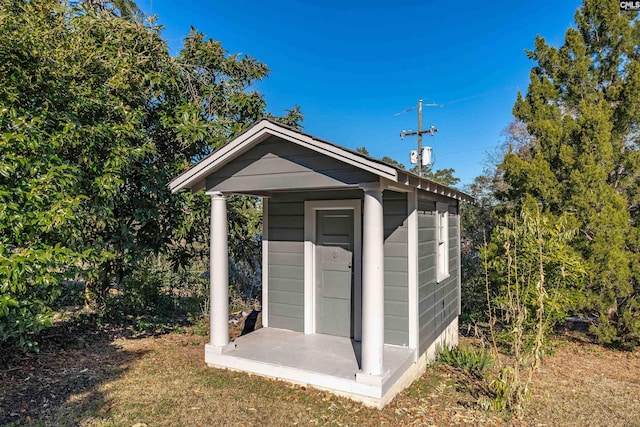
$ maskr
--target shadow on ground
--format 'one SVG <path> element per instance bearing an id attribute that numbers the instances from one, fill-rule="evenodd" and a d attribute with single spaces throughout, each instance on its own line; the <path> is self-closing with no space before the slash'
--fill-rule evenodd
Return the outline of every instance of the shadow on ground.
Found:
<path id="1" fill-rule="evenodd" d="M 115 338 L 128 335 L 123 329 L 96 325 L 91 315 L 60 322 L 39 334 L 36 339 L 40 348 L 39 353 L 23 354 L 17 347 L 0 349 L 0 425 L 19 425 L 34 422 L 38 425 L 77 425 L 84 419 L 95 418 L 98 413 L 107 416 L 111 405 L 100 390 L 102 385 L 123 375 L 134 361 L 144 355 L 144 351 L 125 351 L 114 344 Z"/>

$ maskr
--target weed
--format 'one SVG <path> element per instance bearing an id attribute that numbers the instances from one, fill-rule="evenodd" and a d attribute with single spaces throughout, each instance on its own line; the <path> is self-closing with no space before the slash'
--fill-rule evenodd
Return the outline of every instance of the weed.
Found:
<path id="1" fill-rule="evenodd" d="M 190 330 L 192 334 L 200 336 L 207 336 L 209 333 L 209 317 L 206 315 L 200 314 L 202 315 L 197 315 L 189 314 L 188 321 L 192 326 Z"/>
<path id="2" fill-rule="evenodd" d="M 518 380 L 517 373 L 512 366 L 506 366 L 499 370 L 497 377 L 490 383 L 491 389 L 495 392 L 495 396 L 491 403 L 492 408 L 496 410 L 512 410 L 517 414 L 521 414 L 525 403 L 530 399 L 531 395 L 529 387 L 530 383 Z"/>
<path id="3" fill-rule="evenodd" d="M 446 347 L 442 348 L 438 347 L 438 354 L 437 363 L 450 366 L 467 372 L 479 378 L 484 377 L 484 372 L 494 367 L 494 359 L 485 349 L 476 349 L 470 346 L 460 346 L 451 348 Z"/>

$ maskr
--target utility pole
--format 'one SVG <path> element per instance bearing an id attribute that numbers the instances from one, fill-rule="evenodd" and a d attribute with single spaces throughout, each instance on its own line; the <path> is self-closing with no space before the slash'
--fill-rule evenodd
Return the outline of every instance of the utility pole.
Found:
<path id="1" fill-rule="evenodd" d="M 405 136 L 410 136 L 417 135 L 418 140 L 417 161 L 418 175 L 421 176 L 423 175 L 422 167 L 423 155 L 422 138 L 423 134 L 429 133 L 432 137 L 438 130 L 435 126 L 430 126 L 429 129 L 422 131 L 422 116 L 423 100 L 421 99 L 418 103 L 418 130 L 415 132 L 410 130 L 408 131 L 402 130 L 400 135 L 403 140 Z M 440 104 L 433 103 L 431 104 L 424 104 L 425 107 L 430 107 L 443 106 Z"/>

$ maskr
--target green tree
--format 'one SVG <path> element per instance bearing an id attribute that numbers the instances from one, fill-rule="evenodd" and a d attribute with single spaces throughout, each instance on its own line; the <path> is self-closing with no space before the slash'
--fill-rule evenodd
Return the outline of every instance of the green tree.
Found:
<path id="1" fill-rule="evenodd" d="M 370 154 L 366 148 L 366 147 L 363 146 L 356 149 L 357 152 L 366 156 L 370 156 Z"/>
<path id="2" fill-rule="evenodd" d="M 440 183 L 444 185 L 453 187 L 459 183 L 460 179 L 454 176 L 455 171 L 456 170 L 452 168 L 440 169 L 434 171 L 430 168 L 424 172 L 425 177 L 436 182 Z"/>
<path id="3" fill-rule="evenodd" d="M 404 170 L 405 170 L 405 166 L 401 163 L 387 156 L 383 156 L 381 160 L 386 163 L 399 169 Z"/>
<path id="4" fill-rule="evenodd" d="M 441 169 L 434 171 L 430 168 L 424 172 L 424 176 L 429 179 L 447 186 L 454 186 L 461 181 L 460 179 L 454 176 L 455 171 L 453 168 Z M 399 169 L 405 170 L 405 165 L 388 156 L 384 156 L 381 160 L 386 163 Z M 359 153 L 367 156 L 371 156 L 365 146 L 355 149 Z M 414 167 L 409 171 L 413 173 L 417 173 L 417 167 Z"/>
<path id="5" fill-rule="evenodd" d="M 475 178 L 473 182 L 465 187 L 464 191 L 474 197 L 475 201 L 471 203 L 465 203 L 461 211 L 462 310 L 463 321 L 482 322 L 487 321 L 485 280 L 484 267 L 480 253 L 480 249 L 491 240 L 494 228 L 498 225 L 498 217 L 503 216 L 513 208 L 513 203 L 504 202 L 500 203 L 497 197 L 506 187 L 502 174 L 502 170 L 498 167 L 509 150 L 517 152 L 521 156 L 526 156 L 531 139 L 523 122 L 513 121 L 502 132 L 503 139 L 494 152 L 487 152 L 486 157 L 486 165 L 483 173 Z M 490 290 L 492 295 L 499 293 L 499 289 L 493 286 Z"/>
<path id="6" fill-rule="evenodd" d="M 202 194 L 170 194 L 166 183 L 265 114 L 264 98 L 250 87 L 269 73 L 265 64 L 249 57 L 228 54 L 219 43 L 192 29 L 177 57 L 172 57 L 159 34 L 159 27 L 142 17 L 132 0 L 80 2 L 72 6 L 54 0 L 12 1 L 0 3 L 0 168 L 0 341 L 15 337 L 27 347 L 29 334 L 48 324 L 49 305 L 58 293 L 63 279 L 82 278 L 87 280 L 87 298 L 92 302 L 102 301 L 110 287 L 119 284 L 150 257 L 169 252 L 177 264 L 187 263 L 195 251 L 207 247 L 209 203 Z M 259 248 L 255 227 L 249 227 L 258 217 L 253 200 L 230 200 L 231 255 L 251 259 Z M 281 121 L 297 127 L 302 115 L 296 106 Z"/>
<path id="7" fill-rule="evenodd" d="M 589 274 L 583 291 L 587 299 L 584 308 L 588 314 L 596 316 L 598 321 L 593 330 L 602 342 L 639 340 L 640 336 L 640 150 L 638 139 L 638 119 L 640 115 L 640 29 L 637 13 L 621 12 L 617 1 L 585 0 L 575 15 L 576 27 L 567 29 L 564 42 L 560 48 L 550 47 L 540 35 L 535 42 L 535 49 L 526 53 L 536 64 L 530 72 L 531 82 L 525 95 L 519 94 L 513 110 L 515 117 L 525 123 L 531 139 L 528 144 L 508 153 L 500 167 L 506 187 L 499 196 L 509 209 L 515 209 L 527 197 L 533 197 L 545 212 L 555 215 L 573 213 L 578 231 L 571 244 L 585 260 Z"/>

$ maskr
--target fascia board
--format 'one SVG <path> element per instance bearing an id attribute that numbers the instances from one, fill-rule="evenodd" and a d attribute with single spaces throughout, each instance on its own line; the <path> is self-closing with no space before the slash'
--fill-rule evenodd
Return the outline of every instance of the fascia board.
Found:
<path id="1" fill-rule="evenodd" d="M 450 198 L 473 203 L 476 200 L 471 196 L 463 192 L 457 190 L 418 176 L 404 172 L 399 173 L 398 182 L 427 191 L 428 192 Z"/>

